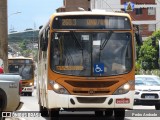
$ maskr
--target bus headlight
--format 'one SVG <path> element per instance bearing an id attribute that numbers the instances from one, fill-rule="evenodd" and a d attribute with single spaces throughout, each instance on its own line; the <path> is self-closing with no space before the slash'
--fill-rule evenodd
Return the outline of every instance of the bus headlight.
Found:
<path id="1" fill-rule="evenodd" d="M 133 82 L 135 81 L 130 81 L 126 83 L 117 89 L 113 94 L 113 95 L 117 95 L 124 94 L 130 91 L 130 88 L 135 84 Z"/>
<path id="2" fill-rule="evenodd" d="M 34 83 L 29 83 L 30 86 L 34 85 L 32 84 Z"/>
<path id="3" fill-rule="evenodd" d="M 54 81 L 50 81 L 50 83 L 54 91 L 59 94 L 69 94 L 69 92 L 62 86 Z"/>

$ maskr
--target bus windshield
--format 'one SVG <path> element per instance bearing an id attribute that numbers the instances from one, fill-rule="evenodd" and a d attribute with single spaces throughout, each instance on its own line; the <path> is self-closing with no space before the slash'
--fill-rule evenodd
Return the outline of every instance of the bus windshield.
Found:
<path id="1" fill-rule="evenodd" d="M 107 76 L 123 74 L 130 72 L 132 68 L 132 37 L 130 33 L 128 32 L 123 32 L 109 31 L 107 32 L 57 32 L 53 34 L 52 35 L 50 54 L 51 56 L 51 69 L 55 72 L 62 74 L 72 75 L 79 76 Z"/>
<path id="2" fill-rule="evenodd" d="M 18 64 L 20 65 L 16 64 L 18 65 L 12 64 L 8 66 L 9 72 L 12 73 L 19 73 L 22 77 L 23 80 L 28 80 L 33 78 L 33 66 L 31 65 L 26 65 Z"/>

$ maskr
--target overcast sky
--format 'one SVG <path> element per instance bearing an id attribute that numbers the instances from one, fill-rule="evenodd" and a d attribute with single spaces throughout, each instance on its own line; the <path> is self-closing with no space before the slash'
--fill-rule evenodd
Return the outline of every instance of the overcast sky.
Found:
<path id="1" fill-rule="evenodd" d="M 38 29 L 40 25 L 42 25 L 46 23 L 49 19 L 50 15 L 55 12 L 57 8 L 63 6 L 63 0 L 8 0 L 8 32 L 12 30 L 17 31 L 23 31 L 28 28 L 34 28 Z"/>

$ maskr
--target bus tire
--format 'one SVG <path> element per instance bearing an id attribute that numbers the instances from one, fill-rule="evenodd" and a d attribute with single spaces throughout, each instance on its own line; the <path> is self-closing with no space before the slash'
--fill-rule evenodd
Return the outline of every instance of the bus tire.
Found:
<path id="1" fill-rule="evenodd" d="M 28 96 L 32 96 L 32 92 L 28 92 Z"/>
<path id="2" fill-rule="evenodd" d="M 121 108 L 117 109 L 114 109 L 114 116 L 115 120 L 124 120 L 125 116 L 125 109 Z"/>
<path id="3" fill-rule="evenodd" d="M 155 107 L 156 110 L 160 110 L 160 104 L 156 104 Z"/>
<path id="4" fill-rule="evenodd" d="M 97 116 L 103 116 L 103 111 L 95 111 L 95 116 L 99 117 Z"/>
<path id="5" fill-rule="evenodd" d="M 42 106 L 39 104 L 39 106 L 40 112 L 42 117 L 48 117 L 48 109 L 47 108 Z"/>
<path id="6" fill-rule="evenodd" d="M 49 112 L 49 120 L 58 120 L 59 114 L 59 110 L 54 109 L 50 109 Z"/>
<path id="7" fill-rule="evenodd" d="M 113 115 L 113 109 L 108 109 L 106 110 L 105 111 L 105 116 L 108 117 L 112 117 Z"/>
<path id="8" fill-rule="evenodd" d="M 23 95 L 26 96 L 27 96 L 27 92 L 24 92 Z"/>

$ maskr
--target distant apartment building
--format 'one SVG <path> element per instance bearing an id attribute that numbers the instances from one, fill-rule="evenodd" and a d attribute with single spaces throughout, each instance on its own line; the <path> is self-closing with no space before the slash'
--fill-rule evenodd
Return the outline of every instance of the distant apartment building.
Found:
<path id="1" fill-rule="evenodd" d="M 150 36 L 155 30 L 160 29 L 160 13 L 157 12 L 160 11 L 160 1 L 158 0 L 113 0 L 92 0 L 91 5 L 91 9 L 105 9 L 107 11 L 123 11 L 129 14 L 130 14 L 133 23 L 139 25 L 141 34 L 143 38 Z M 134 4 L 133 10 L 127 11 L 125 8 L 126 3 L 129 3 L 130 1 L 133 5 Z"/>
<path id="2" fill-rule="evenodd" d="M 160 29 L 160 12 L 159 14 L 160 8 L 160 0 L 64 0 L 64 6 L 60 8 L 57 9 L 57 12 L 62 12 L 75 11 L 82 10 L 78 8 L 82 8 L 87 11 L 89 10 L 96 9 L 102 9 L 108 11 L 122 11 L 127 13 L 130 14 L 133 23 L 140 26 L 140 31 L 143 38 L 150 36 L 154 31 Z M 129 3 L 129 2 L 133 4 L 134 6 L 133 8 L 131 7 L 132 10 L 126 10 L 125 5 Z"/>
<path id="3" fill-rule="evenodd" d="M 159 12 L 157 10 L 158 6 L 157 5 L 156 0 L 131 0 L 131 1 L 135 6 L 135 8 L 130 12 L 126 12 L 129 13 L 133 20 L 133 23 L 138 25 L 140 26 L 140 30 L 142 37 L 147 37 L 151 35 L 157 28 L 158 30 L 158 24 L 157 26 L 158 21 L 158 17 L 159 15 L 155 13 Z M 121 0 L 121 5 L 124 5 L 126 1 L 127 0 Z M 123 9 L 122 9 L 122 10 L 126 11 Z"/>

